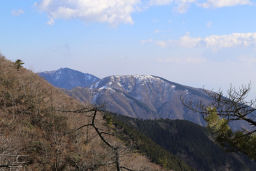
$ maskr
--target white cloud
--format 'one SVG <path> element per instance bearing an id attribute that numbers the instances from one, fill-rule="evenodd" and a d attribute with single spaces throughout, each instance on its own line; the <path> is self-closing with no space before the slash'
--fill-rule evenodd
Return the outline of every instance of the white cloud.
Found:
<path id="1" fill-rule="evenodd" d="M 19 16 L 25 13 L 24 12 L 22 9 L 17 9 L 19 10 L 12 10 L 11 13 L 13 16 Z"/>
<path id="2" fill-rule="evenodd" d="M 196 0 L 176 0 L 175 2 L 177 5 L 176 10 L 180 13 L 185 13 L 189 7 L 191 5 L 189 4 L 196 3 Z"/>
<path id="3" fill-rule="evenodd" d="M 249 5 L 253 3 L 249 0 L 208 0 L 205 2 L 200 4 L 200 6 L 204 7 L 205 8 L 213 7 L 216 8 L 227 7 L 241 5 Z"/>
<path id="4" fill-rule="evenodd" d="M 181 37 L 177 40 L 155 40 L 149 39 L 152 41 L 145 41 L 144 44 L 147 43 L 153 43 L 161 47 L 166 47 L 170 46 L 175 47 L 196 48 L 198 47 L 203 48 L 219 49 L 223 48 L 242 47 L 256 47 L 256 33 L 235 33 L 224 35 L 211 35 L 203 38 L 201 37 L 191 37 L 189 33 L 187 33 L 187 34 Z"/>
<path id="5" fill-rule="evenodd" d="M 167 5 L 173 2 L 175 0 L 150 0 L 149 4 L 152 5 Z"/>
<path id="6" fill-rule="evenodd" d="M 196 5 L 200 7 L 207 8 L 218 8 L 235 6 L 240 5 L 250 5 L 252 4 L 251 0 L 150 0 L 150 5 L 168 5 L 172 3 L 176 5 L 175 9 L 179 12 L 182 13 L 186 12 L 190 5 L 194 3 Z"/>
<path id="7" fill-rule="evenodd" d="M 173 3 L 174 5 L 175 3 L 175 10 L 179 12 L 179 13 L 183 13 L 186 12 L 187 8 L 191 5 L 189 4 L 196 2 L 196 0 L 150 0 L 149 3 L 150 6 L 159 5 L 168 5 Z"/>
<path id="8" fill-rule="evenodd" d="M 152 6 L 167 5 L 173 5 L 174 9 L 181 13 L 185 13 L 192 3 L 200 7 L 207 8 L 211 7 L 216 8 L 239 5 L 248 5 L 252 4 L 251 0 L 147 0 L 149 1 L 143 0 L 39 0 L 39 2 L 34 4 L 42 11 L 47 13 L 49 17 L 48 24 L 54 24 L 55 20 L 60 18 L 64 19 L 68 19 L 77 18 L 86 22 L 94 21 L 99 22 L 104 22 L 112 24 L 129 23 L 133 23 L 132 13 L 142 11 Z M 14 15 L 19 15 L 23 13 L 23 11 L 13 11 Z"/>
<path id="9" fill-rule="evenodd" d="M 187 48 L 195 47 L 199 46 L 201 41 L 203 40 L 200 38 L 194 38 L 190 37 L 189 33 L 185 35 L 178 40 L 176 44 L 183 47 L 189 47 Z"/>
<path id="10" fill-rule="evenodd" d="M 224 48 L 239 47 L 243 47 L 256 46 L 256 33 L 231 33 L 233 34 L 223 35 L 213 35 L 203 38 L 196 38 L 196 39 L 200 39 L 202 40 L 196 45 L 203 45 L 210 48 Z M 190 39 L 195 39 L 194 37 Z"/>
<path id="11" fill-rule="evenodd" d="M 50 18 L 48 22 L 49 24 L 53 24 L 55 20 L 60 18 L 65 19 L 78 18 L 84 21 L 89 21 L 106 22 L 111 24 L 128 23 L 133 23 L 131 15 L 135 10 L 136 6 L 141 0 L 60 0 L 42 0 L 35 5 L 42 11 L 46 12 Z"/>
<path id="12" fill-rule="evenodd" d="M 55 22 L 53 18 L 50 18 L 47 23 L 49 25 L 53 25 Z"/>

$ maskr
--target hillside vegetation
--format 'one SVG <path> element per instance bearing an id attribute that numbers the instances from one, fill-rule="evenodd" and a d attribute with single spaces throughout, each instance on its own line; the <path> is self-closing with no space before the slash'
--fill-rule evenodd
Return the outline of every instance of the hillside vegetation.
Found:
<path id="1" fill-rule="evenodd" d="M 194 170 L 186 164 L 180 159 L 179 159 L 171 153 L 166 150 L 156 143 L 150 138 L 145 135 L 138 130 L 132 127 L 128 124 L 116 118 L 115 115 L 109 113 L 105 113 L 104 118 L 106 120 L 108 125 L 115 128 L 115 132 L 119 138 L 125 142 L 127 146 L 131 146 L 135 149 L 146 155 L 152 161 L 160 165 L 165 168 L 176 170 Z"/>
<path id="2" fill-rule="evenodd" d="M 19 68 L 13 63 L 1 56 L 0 59 L 0 169 L 7 170 L 13 168 L 17 170 L 25 168 L 28 170 L 116 170 L 116 166 L 117 156 L 114 152 L 98 135 L 97 130 L 111 146 L 118 147 L 118 163 L 120 168 L 129 168 L 133 170 L 165 170 L 161 167 L 152 163 L 144 156 L 128 147 L 119 139 L 112 135 L 112 128 L 108 126 L 102 118 L 103 112 L 98 112 L 96 116 L 92 106 L 86 105 L 79 102 L 64 94 L 62 91 L 51 86 L 45 81 L 35 74 L 23 68 Z M 175 170 L 182 170 L 181 167 L 174 165 Z M 92 115 L 95 117 L 92 125 Z"/>
<path id="3" fill-rule="evenodd" d="M 122 127 L 125 131 L 128 136 L 133 138 L 131 139 L 136 139 L 136 142 L 144 142 L 140 139 L 150 138 L 152 142 L 163 148 L 172 154 L 184 161 L 197 170 L 232 170 L 237 171 L 254 170 L 256 169 L 256 165 L 255 161 L 250 161 L 247 157 L 242 155 L 224 151 L 222 148 L 213 141 L 209 132 L 206 128 L 200 126 L 188 121 L 182 120 L 171 120 L 167 119 L 153 120 L 145 120 L 137 119 L 126 117 L 121 115 L 109 114 L 109 116 L 114 124 L 118 127 Z M 157 146 L 152 146 L 150 147 L 146 146 L 150 143 L 145 144 L 141 143 L 137 143 L 136 146 L 139 150 L 140 149 L 150 156 L 158 156 L 160 152 L 157 148 Z M 167 157 L 169 155 L 165 152 L 160 154 L 162 158 Z M 163 160 L 153 159 L 160 163 L 165 161 Z M 121 133 L 120 137 L 125 139 Z"/>

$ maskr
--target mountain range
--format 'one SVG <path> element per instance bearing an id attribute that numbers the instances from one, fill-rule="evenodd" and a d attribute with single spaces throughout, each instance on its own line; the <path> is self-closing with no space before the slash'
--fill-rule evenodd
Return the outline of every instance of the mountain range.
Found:
<path id="1" fill-rule="evenodd" d="M 61 69 L 54 71 L 39 73 L 38 74 L 53 85 L 60 88 L 64 88 L 64 91 L 69 95 L 85 103 L 97 105 L 102 107 L 107 111 L 135 118 L 150 119 L 157 119 L 161 118 L 187 120 L 202 126 L 206 124 L 201 114 L 200 114 L 188 109 L 182 102 L 181 98 L 185 98 L 189 99 L 194 103 L 202 102 L 205 103 L 211 103 L 212 98 L 209 94 L 209 91 L 199 88 L 195 88 L 173 82 L 157 76 L 149 75 L 118 75 L 110 76 L 100 79 L 95 76 L 66 68 L 61 68 Z M 231 127 L 235 130 L 249 127 L 243 122 L 237 121 L 231 123 Z"/>
<path id="2" fill-rule="evenodd" d="M 204 90 L 186 86 L 169 81 L 160 77 L 148 75 L 135 75 L 113 76 L 106 77 L 102 79 L 98 79 L 97 77 L 90 74 L 86 74 L 66 68 L 63 68 L 55 71 L 39 73 L 39 75 L 48 81 L 48 82 L 57 87 L 66 89 L 66 93 L 84 102 L 99 105 L 103 105 L 106 110 L 128 116 L 133 117 L 147 119 L 165 118 L 174 119 L 185 119 L 196 123 L 200 125 L 204 125 L 204 122 L 200 115 L 188 110 L 182 103 L 180 100 L 180 96 L 188 96 L 193 97 L 194 100 L 210 100 Z"/>

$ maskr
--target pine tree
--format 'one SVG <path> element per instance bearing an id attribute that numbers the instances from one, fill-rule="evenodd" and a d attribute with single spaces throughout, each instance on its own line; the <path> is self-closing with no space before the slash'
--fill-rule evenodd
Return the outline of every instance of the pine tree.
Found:
<path id="1" fill-rule="evenodd" d="M 220 117 L 217 112 L 216 108 L 208 108 L 208 114 L 205 118 L 208 124 L 208 126 L 213 134 L 215 139 L 225 148 L 230 151 L 242 152 L 252 159 L 256 160 L 256 134 L 252 132 L 248 131 L 235 131 L 237 132 L 232 131 L 228 124 L 229 120 Z"/>
<path id="2" fill-rule="evenodd" d="M 18 71 L 19 71 L 23 64 L 24 64 L 22 60 L 18 59 L 15 61 L 15 66 Z"/>
<path id="3" fill-rule="evenodd" d="M 206 104 L 202 102 L 193 102 L 182 97 L 182 101 L 185 106 L 194 111 L 201 113 L 208 124 L 208 128 L 210 129 L 218 143 L 224 147 L 229 151 L 233 151 L 240 152 L 244 153 L 252 159 L 256 160 L 256 99 L 247 101 L 247 97 L 250 90 L 250 84 L 247 86 L 242 86 L 241 88 L 237 89 L 231 87 L 228 91 L 225 97 L 221 91 L 217 93 L 213 92 L 205 91 L 212 99 L 212 104 Z M 242 129 L 241 127 L 239 131 L 233 131 L 228 124 L 235 121 L 244 122 L 246 126 L 247 125 L 246 129 Z"/>

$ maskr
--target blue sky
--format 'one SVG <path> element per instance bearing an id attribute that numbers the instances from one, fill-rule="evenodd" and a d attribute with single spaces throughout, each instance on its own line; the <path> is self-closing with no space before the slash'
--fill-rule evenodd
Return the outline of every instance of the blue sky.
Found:
<path id="1" fill-rule="evenodd" d="M 256 24 L 255 20 L 256 14 L 256 1 L 251 0 L 122 0 L 9 0 L 0 2 L 0 52 L 10 60 L 21 59 L 25 62 L 27 68 L 37 72 L 57 69 L 61 67 L 68 67 L 93 74 L 99 77 L 117 74 L 149 74 L 161 76 L 172 81 L 196 87 L 203 87 L 216 90 L 220 88 L 226 90 L 231 84 L 238 86 L 251 82 L 254 87 L 251 92 L 255 92 L 256 76 Z"/>

